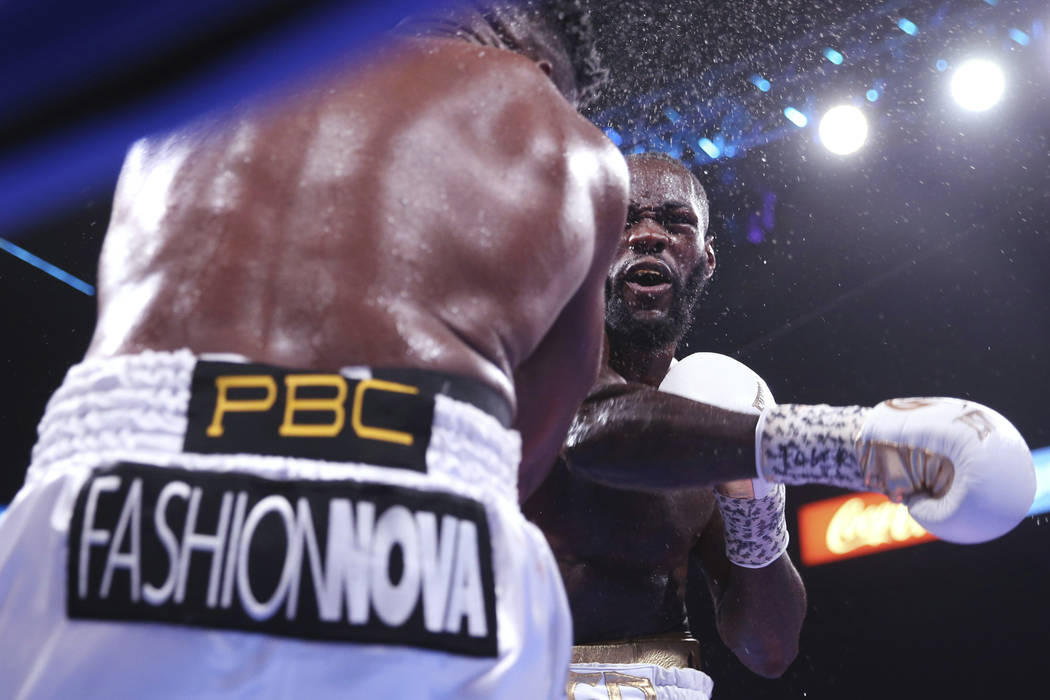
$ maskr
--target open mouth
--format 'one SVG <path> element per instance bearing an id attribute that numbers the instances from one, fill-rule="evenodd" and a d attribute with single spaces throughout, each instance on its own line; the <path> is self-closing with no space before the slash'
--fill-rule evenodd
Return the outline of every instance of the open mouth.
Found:
<path id="1" fill-rule="evenodd" d="M 669 290 L 671 286 L 671 275 L 666 265 L 657 261 L 647 261 L 632 265 L 626 272 L 624 280 L 630 287 L 636 291 L 650 294 L 659 293 Z"/>

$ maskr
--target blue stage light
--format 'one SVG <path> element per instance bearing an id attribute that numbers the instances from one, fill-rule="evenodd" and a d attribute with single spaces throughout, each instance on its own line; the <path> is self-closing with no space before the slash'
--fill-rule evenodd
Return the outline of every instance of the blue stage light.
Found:
<path id="1" fill-rule="evenodd" d="M 761 92 L 768 92 L 771 88 L 771 83 L 761 75 L 755 74 L 751 76 L 750 80 Z"/>
<path id="2" fill-rule="evenodd" d="M 911 36 L 917 35 L 918 29 L 917 25 L 912 21 L 902 17 L 898 22 L 898 27 L 907 34 Z"/>
<path id="3" fill-rule="evenodd" d="M 935 64 L 936 69 L 942 72 L 946 70 L 948 66 L 948 62 L 944 59 L 938 59 Z"/>
<path id="4" fill-rule="evenodd" d="M 877 101 L 880 95 L 879 90 L 872 88 L 867 91 L 865 95 L 867 100 L 871 102 Z"/>
<path id="5" fill-rule="evenodd" d="M 143 135 L 169 130 L 212 109 L 220 109 L 264 92 L 293 86 L 307 74 L 352 59 L 366 59 L 376 51 L 374 42 L 404 18 L 449 4 L 435 0 L 385 0 L 381 2 L 268 2 L 196 0 L 149 2 L 86 2 L 1 1 L 0 58 L 3 124 L 14 129 L 0 148 L 0 231 L 12 230 L 78 200 L 85 187 L 107 181 L 121 166 L 129 144 Z M 175 57 L 153 84 L 140 88 L 120 84 L 121 76 L 139 74 L 128 65 L 141 61 L 149 63 Z M 58 99 L 89 107 L 89 113 L 35 125 L 20 121 L 26 114 L 48 114 Z M 34 138 L 9 143 L 7 139 L 26 125 Z M 221 50 L 215 40 L 227 35 L 231 45 Z"/>
<path id="6" fill-rule="evenodd" d="M 670 119 L 672 123 L 677 124 L 681 119 L 681 115 L 677 111 L 672 108 L 666 108 L 663 113 Z"/>
<path id="7" fill-rule="evenodd" d="M 1029 512 L 1030 516 L 1050 512 L 1050 446 L 1031 451 L 1036 473 L 1036 492 L 1033 504 Z"/>
<path id="8" fill-rule="evenodd" d="M 998 4 L 998 0 L 984 0 L 985 2 L 991 6 L 997 6 Z"/>
<path id="9" fill-rule="evenodd" d="M 721 154 L 721 149 L 711 140 L 705 137 L 698 140 L 698 144 L 701 150 L 711 158 L 714 159 L 718 158 Z"/>
<path id="10" fill-rule="evenodd" d="M 623 141 L 622 136 L 613 128 L 609 127 L 604 130 L 604 132 L 607 137 L 612 143 L 618 147 L 622 145 Z"/>
<path id="11" fill-rule="evenodd" d="M 646 149 L 644 145 L 639 144 L 634 146 L 630 153 L 637 154 L 641 154 L 646 152 Z"/>
<path id="12" fill-rule="evenodd" d="M 89 296 L 94 296 L 95 288 L 76 277 L 3 238 L 0 238 L 0 249 L 4 250 L 14 256 L 28 263 L 68 285 Z"/>
<path id="13" fill-rule="evenodd" d="M 836 50 L 829 47 L 830 48 L 825 48 L 823 54 L 827 60 L 836 65 L 841 65 L 844 60 L 843 54 Z"/>
<path id="14" fill-rule="evenodd" d="M 785 108 L 783 113 L 787 119 L 800 128 L 807 126 L 808 122 L 808 118 L 801 112 L 797 109 L 789 106 L 790 107 Z"/>
<path id="15" fill-rule="evenodd" d="M 1013 28 L 1009 30 L 1008 35 L 1014 42 L 1022 46 L 1028 46 L 1030 42 L 1030 38 L 1029 35 L 1017 28 Z"/>

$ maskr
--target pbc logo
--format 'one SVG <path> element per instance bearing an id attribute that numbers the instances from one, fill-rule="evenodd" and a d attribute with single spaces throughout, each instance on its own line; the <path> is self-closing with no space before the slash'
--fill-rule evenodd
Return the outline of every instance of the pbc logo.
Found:
<path id="1" fill-rule="evenodd" d="M 408 645 L 473 656 L 497 656 L 497 629 L 490 535 L 483 505 L 448 493 L 418 491 L 385 484 L 338 481 L 279 481 L 248 475 L 122 464 L 94 473 L 78 494 L 70 527 L 67 580 L 67 611 L 71 618 L 166 622 L 202 627 L 242 630 L 310 639 Z"/>
<path id="2" fill-rule="evenodd" d="M 367 463 L 426 471 L 425 458 L 433 416 L 433 398 L 412 385 L 379 379 L 352 380 L 338 374 L 299 373 L 265 365 L 199 361 L 194 371 L 184 451 L 202 453 L 253 453 Z"/>

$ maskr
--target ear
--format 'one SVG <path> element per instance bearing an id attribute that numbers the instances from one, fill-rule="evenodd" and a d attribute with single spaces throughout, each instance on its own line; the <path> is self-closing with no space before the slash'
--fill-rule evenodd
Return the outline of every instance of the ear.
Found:
<path id="1" fill-rule="evenodd" d="M 715 254 L 711 240 L 708 238 L 705 245 L 705 252 L 707 260 L 704 276 L 705 280 L 710 278 L 713 274 L 716 266 L 716 259 Z"/>

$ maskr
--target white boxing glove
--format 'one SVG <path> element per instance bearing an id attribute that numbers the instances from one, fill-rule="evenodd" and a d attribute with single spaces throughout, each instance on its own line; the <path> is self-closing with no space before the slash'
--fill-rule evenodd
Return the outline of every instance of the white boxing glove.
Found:
<path id="1" fill-rule="evenodd" d="M 742 363 L 728 356 L 716 353 L 698 352 L 679 360 L 673 360 L 670 369 L 659 387 L 660 391 L 736 412 L 757 415 L 775 403 L 768 385 L 759 375 Z M 761 478 L 751 479 L 751 491 L 747 494 L 735 488 L 733 495 L 761 498 L 771 490 L 771 483 Z"/>
<path id="2" fill-rule="evenodd" d="M 788 537 L 785 515 L 785 487 L 756 477 L 720 485 L 714 490 L 725 523 L 726 555 L 735 564 L 750 568 L 760 568 L 773 562 L 787 549 Z M 747 366 L 725 355 L 704 352 L 692 354 L 673 364 L 660 386 L 661 391 L 732 411 L 757 415 L 775 403 L 765 381 Z"/>
<path id="3" fill-rule="evenodd" d="M 756 433 L 756 458 L 760 475 L 787 484 L 820 483 L 852 489 L 882 492 L 895 501 L 906 503 L 913 518 L 931 533 L 944 540 L 960 543 L 989 541 L 1010 531 L 1027 515 L 1035 495 L 1036 482 L 1032 456 L 1022 436 L 1012 424 L 997 412 L 978 403 L 949 398 L 913 398 L 884 401 L 874 408 L 790 405 L 775 406 L 761 415 Z"/>

